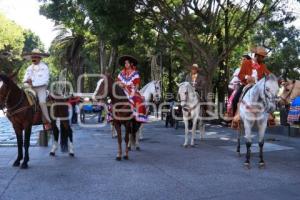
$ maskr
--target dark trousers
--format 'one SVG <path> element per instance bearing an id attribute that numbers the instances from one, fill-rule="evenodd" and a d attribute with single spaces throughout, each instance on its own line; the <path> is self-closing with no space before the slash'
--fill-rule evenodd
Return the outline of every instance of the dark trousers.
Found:
<path id="1" fill-rule="evenodd" d="M 235 114 L 237 110 L 237 106 L 239 102 L 239 100 L 245 86 L 243 85 L 241 85 L 237 91 L 232 101 L 233 116 L 234 114 L 235 116 Z"/>
<path id="2" fill-rule="evenodd" d="M 72 105 L 72 124 L 77 124 L 77 116 L 76 109 L 75 105 Z"/>

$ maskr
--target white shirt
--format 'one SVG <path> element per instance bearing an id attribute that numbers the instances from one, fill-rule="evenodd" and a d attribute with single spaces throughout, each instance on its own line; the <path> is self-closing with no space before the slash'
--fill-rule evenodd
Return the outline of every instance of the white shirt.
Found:
<path id="1" fill-rule="evenodd" d="M 35 64 L 30 65 L 26 70 L 24 77 L 24 82 L 25 82 L 29 79 L 33 80 L 32 81 L 32 86 L 35 87 L 43 86 L 48 85 L 49 79 L 49 71 L 48 66 L 43 62 L 41 62 L 37 65 L 33 65 Z"/>
<path id="2" fill-rule="evenodd" d="M 240 68 L 239 68 L 235 69 L 235 70 L 233 74 L 233 77 L 228 86 L 230 89 L 234 90 L 236 85 L 237 85 L 241 82 L 240 81 L 238 77 L 239 71 L 240 73 Z"/>

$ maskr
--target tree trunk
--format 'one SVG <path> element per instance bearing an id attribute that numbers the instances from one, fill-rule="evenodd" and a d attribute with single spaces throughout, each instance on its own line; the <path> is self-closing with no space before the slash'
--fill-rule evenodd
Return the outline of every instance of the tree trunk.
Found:
<path id="1" fill-rule="evenodd" d="M 99 44 L 99 61 L 100 69 L 100 73 L 103 74 L 105 73 L 105 59 L 106 55 L 104 54 L 106 54 L 105 49 L 105 44 L 104 40 L 100 39 Z"/>
<path id="2" fill-rule="evenodd" d="M 113 70 L 112 70 L 112 66 L 115 66 L 116 62 L 116 57 L 118 49 L 118 47 L 116 46 L 112 46 L 109 59 L 106 71 L 115 71 Z"/>

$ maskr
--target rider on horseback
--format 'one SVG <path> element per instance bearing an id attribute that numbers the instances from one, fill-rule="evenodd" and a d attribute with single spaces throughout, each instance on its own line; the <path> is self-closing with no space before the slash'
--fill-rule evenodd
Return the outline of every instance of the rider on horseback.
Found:
<path id="1" fill-rule="evenodd" d="M 241 68 L 238 77 L 241 81 L 241 85 L 236 94 L 234 98 L 232 103 L 233 105 L 233 115 L 234 117 L 232 127 L 237 127 L 237 123 L 240 119 L 239 114 L 239 112 L 237 112 L 237 106 L 240 100 L 241 95 L 246 92 L 244 89 L 246 86 L 255 84 L 256 83 L 265 76 L 270 74 L 271 73 L 263 62 L 266 56 L 267 56 L 267 52 L 264 47 L 257 47 L 252 49 L 252 53 L 254 53 L 254 58 L 252 59 L 244 59 L 242 62 Z M 274 118 L 271 113 L 268 120 L 268 125 L 274 125 L 275 123 Z"/>
<path id="2" fill-rule="evenodd" d="M 51 129 L 51 122 L 48 111 L 46 103 L 47 92 L 47 86 L 49 82 L 49 70 L 47 65 L 43 62 L 40 60 L 44 57 L 48 57 L 50 55 L 48 54 L 42 53 L 39 49 L 34 49 L 31 53 L 27 53 L 23 54 L 23 57 L 28 60 L 32 60 L 32 63 L 27 69 L 24 76 L 24 81 L 25 85 L 30 86 L 35 92 L 38 98 L 40 107 L 43 114 L 45 121 L 46 119 L 45 125 L 45 129 L 47 130 Z"/>
<path id="3" fill-rule="evenodd" d="M 270 72 L 266 67 L 266 66 L 263 62 L 265 58 L 267 55 L 265 48 L 261 47 L 257 47 L 251 50 L 254 54 L 254 59 L 252 59 L 248 57 L 243 57 L 243 61 L 242 62 L 240 71 L 238 75 L 238 77 L 241 82 L 241 84 L 233 100 L 233 114 L 235 114 L 237 110 L 237 105 L 239 101 L 240 97 L 243 92 L 244 87 L 249 84 L 254 84 L 266 75 L 270 74 Z"/>
<path id="4" fill-rule="evenodd" d="M 193 64 L 191 67 L 191 71 L 190 73 L 186 75 L 185 81 L 190 83 L 195 89 L 196 92 L 198 93 L 201 100 L 205 101 L 206 97 L 205 88 L 205 83 L 206 81 L 204 76 L 200 74 L 201 68 L 197 65 L 199 64 Z"/>
<path id="5" fill-rule="evenodd" d="M 139 90 L 140 83 L 141 81 L 139 73 L 136 69 L 137 61 L 134 57 L 127 55 L 123 56 L 119 59 L 119 64 L 124 67 L 124 68 L 119 74 L 117 78 L 117 83 L 122 87 L 130 102 L 133 106 L 133 112 L 135 117 L 138 122 L 146 122 L 147 120 L 146 108 L 144 104 L 144 100 L 138 90 Z"/>

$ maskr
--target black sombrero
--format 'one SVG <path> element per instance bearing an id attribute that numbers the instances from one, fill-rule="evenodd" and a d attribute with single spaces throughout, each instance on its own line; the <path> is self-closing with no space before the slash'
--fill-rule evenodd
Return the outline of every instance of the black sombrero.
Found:
<path id="1" fill-rule="evenodd" d="M 124 55 L 120 57 L 119 58 L 119 63 L 122 67 L 123 66 L 125 65 L 125 61 L 127 60 L 135 66 L 139 63 L 138 62 L 137 59 L 132 56 L 128 55 Z"/>

